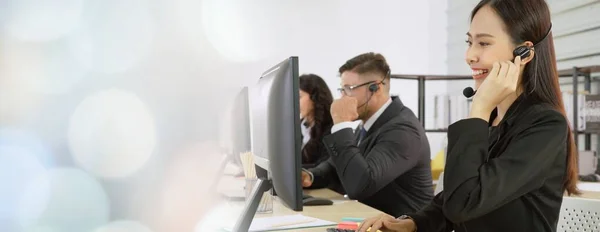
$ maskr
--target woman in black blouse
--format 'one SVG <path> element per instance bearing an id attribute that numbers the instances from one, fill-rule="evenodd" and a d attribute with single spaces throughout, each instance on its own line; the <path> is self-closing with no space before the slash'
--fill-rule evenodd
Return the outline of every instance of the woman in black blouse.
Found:
<path id="1" fill-rule="evenodd" d="M 330 113 L 330 109 L 333 99 L 331 92 L 324 80 L 320 77 L 314 74 L 306 74 L 299 77 L 300 99 L 300 108 L 303 132 L 302 159 L 303 168 L 310 168 L 315 166 L 324 161 L 328 158 L 328 154 L 322 142 L 322 138 L 329 133 L 333 124 L 332 118 Z"/>
<path id="2" fill-rule="evenodd" d="M 566 117 L 558 81 L 555 52 L 551 30 L 550 12 L 545 0 L 483 0 L 472 10 L 470 27 L 467 37 L 466 63 L 472 68 L 476 89 L 469 118 L 456 122 L 448 128 L 448 149 L 442 190 L 428 206 L 416 213 L 408 212 L 404 215 L 384 215 L 366 220 L 358 231 L 365 231 L 370 227 L 384 231 L 427 232 L 522 231 L 531 232 L 556 231 L 562 200 L 564 193 L 577 194 L 577 153 L 570 127 Z"/>

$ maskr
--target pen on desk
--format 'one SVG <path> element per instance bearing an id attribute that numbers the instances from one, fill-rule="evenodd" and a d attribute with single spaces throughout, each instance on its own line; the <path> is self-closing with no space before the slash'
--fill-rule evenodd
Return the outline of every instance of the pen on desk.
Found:
<path id="1" fill-rule="evenodd" d="M 343 220 L 341 221 L 356 222 L 360 222 L 364 221 L 364 218 L 359 218 L 349 217 L 345 217 L 341 219 Z"/>
<path id="2" fill-rule="evenodd" d="M 295 225 L 308 223 L 316 221 L 316 219 L 309 219 L 301 221 L 297 221 L 286 223 L 276 224 L 269 227 L 270 229 L 282 227 Z"/>

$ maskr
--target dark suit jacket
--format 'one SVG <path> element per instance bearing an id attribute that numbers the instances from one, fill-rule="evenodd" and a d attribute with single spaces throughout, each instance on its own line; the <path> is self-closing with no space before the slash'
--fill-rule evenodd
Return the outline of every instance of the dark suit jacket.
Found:
<path id="1" fill-rule="evenodd" d="M 550 105 L 532 99 L 528 99 L 521 95 L 511 106 L 498 126 L 492 126 L 482 119 L 475 118 L 458 121 L 450 126 L 448 132 L 448 151 L 444 176 L 444 190 L 434 198 L 431 204 L 418 213 L 409 214 L 416 223 L 418 231 L 437 232 L 505 231 L 518 232 L 556 232 L 564 189 L 563 184 L 566 178 L 567 160 L 568 123 L 565 117 Z M 495 114 L 488 121 L 493 122 Z"/>
<path id="2" fill-rule="evenodd" d="M 331 156 L 329 160 L 310 170 L 314 177 L 313 188 L 329 187 L 334 190 L 391 215 L 399 216 L 405 213 L 417 211 L 427 205 L 433 199 L 433 189 L 430 162 L 430 150 L 429 143 L 422 126 L 412 111 L 403 105 L 399 98 L 392 97 L 393 101 L 374 123 L 361 143 L 357 147 L 357 137 L 351 128 L 343 129 L 325 137 L 323 141 Z"/>

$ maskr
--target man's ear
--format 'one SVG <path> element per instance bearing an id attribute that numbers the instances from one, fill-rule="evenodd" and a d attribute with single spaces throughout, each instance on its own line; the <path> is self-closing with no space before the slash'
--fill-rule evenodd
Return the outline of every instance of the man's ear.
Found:
<path id="1" fill-rule="evenodd" d="M 523 65 L 527 64 L 528 63 L 532 60 L 535 55 L 535 50 L 534 45 L 531 41 L 527 41 L 522 44 L 518 46 L 525 46 L 529 48 L 530 50 L 530 55 L 528 57 L 524 58 L 522 58 L 521 63 Z"/>

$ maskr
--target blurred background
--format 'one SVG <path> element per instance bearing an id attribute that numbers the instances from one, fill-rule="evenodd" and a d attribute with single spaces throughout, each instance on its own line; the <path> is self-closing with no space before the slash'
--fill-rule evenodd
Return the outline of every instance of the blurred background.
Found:
<path id="1" fill-rule="evenodd" d="M 421 1 L 289 0 L 168 0 L 0 0 L 0 231 L 54 232 L 65 231 L 195 231 L 215 202 L 208 188 L 215 176 L 227 145 L 227 107 L 241 88 L 255 83 L 264 71 L 290 56 L 299 56 L 300 73 L 314 73 L 326 79 L 336 98 L 339 84 L 338 69 L 346 60 L 365 52 L 380 52 L 387 58 L 393 74 L 470 74 L 463 58 L 465 33 L 468 28 L 468 13 L 477 1 L 456 1 L 434 0 Z M 408 107 L 417 110 L 417 82 L 392 80 L 392 94 L 399 95 Z M 598 1 L 564 1 L 577 5 L 570 8 L 551 0 L 559 9 L 556 14 L 584 9 L 584 16 L 598 15 Z M 450 91 L 459 94 L 470 81 L 450 84 L 442 81 L 426 86 L 429 96 Z M 432 154 L 443 146 L 444 134 L 430 134 Z M 580 40 L 598 41 L 598 29 L 584 32 L 593 34 Z M 599 62 L 597 54 L 583 57 L 578 62 Z M 565 53 L 560 40 L 556 40 L 559 56 Z M 555 21 L 555 28 L 566 28 L 566 21 Z M 425 121 L 430 125 L 431 115 Z"/>

